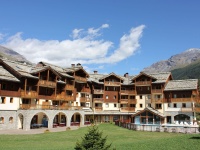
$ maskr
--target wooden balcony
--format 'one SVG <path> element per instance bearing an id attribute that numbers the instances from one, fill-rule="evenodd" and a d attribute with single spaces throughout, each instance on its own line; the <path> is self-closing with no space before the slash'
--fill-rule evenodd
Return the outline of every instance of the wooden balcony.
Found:
<path id="1" fill-rule="evenodd" d="M 151 81 L 136 81 L 135 84 L 137 86 L 144 86 L 151 85 Z"/>
<path id="2" fill-rule="evenodd" d="M 56 87 L 56 82 L 43 80 L 39 80 L 38 85 L 41 86 L 45 87 L 54 88 Z"/>
<path id="3" fill-rule="evenodd" d="M 89 93 L 91 92 L 90 89 L 90 88 L 84 88 L 80 91 L 82 92 Z"/>
<path id="4" fill-rule="evenodd" d="M 20 109 L 30 110 L 28 109 L 35 110 L 43 110 L 41 109 L 50 110 L 82 110 L 82 107 L 78 106 L 64 106 L 50 105 L 42 105 L 28 104 L 20 104 Z"/>
<path id="5" fill-rule="evenodd" d="M 128 99 L 121 99 L 120 102 L 120 104 L 128 104 Z"/>
<path id="6" fill-rule="evenodd" d="M 68 95 L 66 95 L 65 100 L 68 101 L 74 101 L 75 100 L 74 96 Z"/>
<path id="7" fill-rule="evenodd" d="M 137 102 L 137 100 L 135 99 L 129 99 L 128 102 L 128 104 L 136 104 Z"/>
<path id="8" fill-rule="evenodd" d="M 136 94 L 136 91 L 134 90 L 121 90 L 120 94 L 121 92 L 122 96 L 124 94 L 129 94 L 127 95 L 132 94 Z"/>
<path id="9" fill-rule="evenodd" d="M 199 112 L 200 114 L 200 107 L 195 107 L 194 110 L 195 112 Z"/>
<path id="10" fill-rule="evenodd" d="M 89 102 L 91 100 L 89 98 L 85 97 L 80 97 L 80 102 Z"/>
<path id="11" fill-rule="evenodd" d="M 95 111 L 103 111 L 103 107 L 95 107 Z"/>
<path id="12" fill-rule="evenodd" d="M 109 81 L 105 81 L 104 84 L 106 86 L 120 86 L 122 84 L 119 82 L 115 82 Z"/>
<path id="13" fill-rule="evenodd" d="M 12 91 L 4 90 L 0 90 L 0 96 L 4 96 L 15 97 L 20 97 L 21 96 L 19 91 Z"/>
<path id="14" fill-rule="evenodd" d="M 104 99 L 102 98 L 93 98 L 93 101 L 96 103 L 103 103 L 104 101 Z"/>
<path id="15" fill-rule="evenodd" d="M 26 91 L 21 91 L 21 97 L 24 98 L 37 98 L 38 97 L 38 93 L 35 91 L 28 91 L 24 92 Z"/>
<path id="16" fill-rule="evenodd" d="M 121 107 L 120 110 L 122 112 L 135 112 L 135 107 Z"/>
<path id="17" fill-rule="evenodd" d="M 164 99 L 160 98 L 161 99 L 157 99 L 153 98 L 152 101 L 152 103 L 163 103 L 164 101 Z"/>
<path id="18" fill-rule="evenodd" d="M 180 111 L 183 112 L 193 112 L 193 108 L 184 108 L 182 107 Z"/>
<path id="19" fill-rule="evenodd" d="M 171 98 L 171 102 L 194 102 L 197 101 L 193 98 Z"/>
<path id="20" fill-rule="evenodd" d="M 93 92 L 95 94 L 104 94 L 104 90 L 98 89 L 94 89 Z"/>
<path id="21" fill-rule="evenodd" d="M 161 89 L 153 89 L 152 88 L 151 93 L 162 93 L 164 91 Z"/>
<path id="22" fill-rule="evenodd" d="M 82 77 L 78 76 L 75 76 L 75 81 L 82 82 L 86 83 L 87 82 L 87 78 Z"/>
<path id="23" fill-rule="evenodd" d="M 67 84 L 66 86 L 66 90 L 68 90 L 73 91 L 74 89 L 74 85 Z"/>
<path id="24" fill-rule="evenodd" d="M 38 95 L 38 98 L 41 99 L 54 100 L 56 100 L 56 96 L 54 95 Z"/>

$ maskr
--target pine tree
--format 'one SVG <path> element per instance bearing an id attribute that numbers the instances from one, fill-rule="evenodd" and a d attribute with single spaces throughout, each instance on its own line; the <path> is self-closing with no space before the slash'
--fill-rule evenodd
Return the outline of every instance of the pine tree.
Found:
<path id="1" fill-rule="evenodd" d="M 81 142 L 77 142 L 75 148 L 73 149 L 78 150 L 109 150 L 109 149 L 111 146 L 111 144 L 106 145 L 107 136 L 103 138 L 102 135 L 103 132 L 99 132 L 98 128 L 97 126 L 93 126 L 89 128 L 88 133 L 85 134 L 84 137 Z"/>

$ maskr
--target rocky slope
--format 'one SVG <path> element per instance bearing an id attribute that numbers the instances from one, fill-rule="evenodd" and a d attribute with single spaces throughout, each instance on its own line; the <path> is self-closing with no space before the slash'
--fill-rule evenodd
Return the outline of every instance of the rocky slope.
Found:
<path id="1" fill-rule="evenodd" d="M 11 49 L 9 49 L 0 45 L 0 58 L 5 58 L 11 60 L 22 62 L 25 62 L 31 64 L 31 62 L 29 61 L 23 56 Z"/>
<path id="2" fill-rule="evenodd" d="M 172 56 L 167 60 L 157 62 L 146 68 L 144 68 L 143 72 L 164 72 L 173 70 L 177 68 L 181 68 L 186 66 L 199 60 L 200 60 L 200 48 L 191 48 L 179 54 Z"/>

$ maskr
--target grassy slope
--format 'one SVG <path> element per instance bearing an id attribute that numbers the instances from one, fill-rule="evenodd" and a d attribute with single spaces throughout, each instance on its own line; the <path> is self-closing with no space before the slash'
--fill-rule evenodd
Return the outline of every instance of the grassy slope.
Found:
<path id="1" fill-rule="evenodd" d="M 112 143 L 112 147 L 114 147 L 119 150 L 130 150 L 135 149 L 140 150 L 152 150 L 150 149 L 159 150 L 184 150 L 188 149 L 191 150 L 195 150 L 199 149 L 200 145 L 199 141 L 200 139 L 200 134 L 185 134 L 167 133 L 147 132 L 137 131 L 133 131 L 126 129 L 110 124 L 99 124 L 99 130 L 103 132 L 103 136 L 107 136 L 107 142 Z M 79 128 L 81 129 L 71 131 L 52 133 L 41 134 L 35 135 L 0 135 L 0 149 L 3 150 L 43 150 L 70 150 L 74 148 L 76 141 L 81 139 L 87 131 L 87 128 Z"/>

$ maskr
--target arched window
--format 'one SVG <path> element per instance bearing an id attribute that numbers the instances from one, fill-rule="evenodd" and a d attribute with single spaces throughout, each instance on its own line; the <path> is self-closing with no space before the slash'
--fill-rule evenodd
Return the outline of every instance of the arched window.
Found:
<path id="1" fill-rule="evenodd" d="M 13 117 L 10 117 L 9 119 L 9 123 L 13 123 Z"/>
<path id="2" fill-rule="evenodd" d="M 0 124 L 4 124 L 4 117 L 0 117 Z"/>

